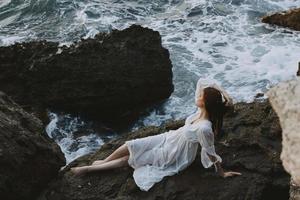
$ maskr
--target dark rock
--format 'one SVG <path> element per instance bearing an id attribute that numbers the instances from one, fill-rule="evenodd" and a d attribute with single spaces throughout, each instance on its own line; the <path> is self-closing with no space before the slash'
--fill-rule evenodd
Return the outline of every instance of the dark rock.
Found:
<path id="1" fill-rule="evenodd" d="M 47 137 L 41 121 L 33 115 L 26 112 L 9 97 L 4 93 L 0 91 L 0 199 L 5 200 L 34 199 L 50 180 L 57 176 L 59 168 L 65 165 L 65 158 L 58 145 L 53 141 Z"/>
<path id="2" fill-rule="evenodd" d="M 300 63 L 299 61 L 298 66 L 297 76 L 300 76 Z"/>
<path id="3" fill-rule="evenodd" d="M 207 169 L 203 168 L 201 164 L 199 151 L 196 159 L 192 165 L 174 176 L 166 177 L 160 182 L 155 184 L 148 192 L 141 191 L 135 184 L 132 175 L 133 169 L 128 167 L 88 174 L 80 178 L 74 178 L 69 170 L 69 167 L 87 165 L 98 159 L 103 159 L 126 141 L 135 138 L 144 137 L 179 128 L 184 124 L 184 119 L 176 121 L 171 121 L 160 127 L 145 127 L 132 133 L 124 134 L 117 139 L 105 144 L 95 153 L 83 156 L 70 163 L 58 179 L 50 183 L 49 186 L 38 199 L 57 200 L 68 200 L 125 199 L 186 199 L 219 200 L 229 199 L 234 200 L 244 199 L 251 200 L 282 199 L 280 200 L 288 199 L 289 195 L 289 185 L 290 177 L 284 170 L 280 159 L 281 145 L 281 129 L 278 118 L 267 100 L 261 103 L 255 102 L 249 104 L 245 103 L 241 103 L 235 104 L 234 112 L 225 116 L 223 129 L 225 133 L 216 143 L 216 150 L 223 159 L 223 166 L 225 170 L 234 170 L 242 172 L 242 176 L 223 179 L 216 174 L 213 168 Z"/>
<path id="4" fill-rule="evenodd" d="M 285 11 L 262 17 L 262 22 L 285 27 L 290 28 L 295 30 L 300 31 L 300 8 L 296 8 L 298 9 L 293 9 L 286 11 Z"/>
<path id="5" fill-rule="evenodd" d="M 142 109 L 161 102 L 170 96 L 174 89 L 172 82 L 172 66 L 169 57 L 169 51 L 162 46 L 159 32 L 137 25 L 133 25 L 121 31 L 113 30 L 110 34 L 100 33 L 93 39 L 83 39 L 69 47 L 58 47 L 58 43 L 43 41 L 20 43 L 7 47 L 0 47 L 0 89 L 4 91 L 18 103 L 29 109 L 38 110 L 49 108 L 53 110 L 81 113 L 92 118 L 107 120 L 115 124 L 127 124 L 138 117 Z M 45 116 L 43 112 L 37 115 Z"/>
<path id="6" fill-rule="evenodd" d="M 259 98 L 264 96 L 264 93 L 257 93 L 255 96 L 255 98 Z"/>

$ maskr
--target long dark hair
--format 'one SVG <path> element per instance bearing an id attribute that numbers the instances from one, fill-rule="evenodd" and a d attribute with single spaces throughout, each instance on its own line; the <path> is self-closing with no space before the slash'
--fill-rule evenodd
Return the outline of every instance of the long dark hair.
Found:
<path id="1" fill-rule="evenodd" d="M 212 87 L 207 87 L 203 89 L 204 95 L 205 108 L 208 113 L 209 119 L 212 123 L 212 128 L 215 136 L 220 136 L 221 131 L 223 124 L 223 118 L 224 114 L 228 111 L 228 107 L 226 106 L 227 100 L 226 98 L 224 102 L 222 100 L 222 95 L 220 91 Z"/>

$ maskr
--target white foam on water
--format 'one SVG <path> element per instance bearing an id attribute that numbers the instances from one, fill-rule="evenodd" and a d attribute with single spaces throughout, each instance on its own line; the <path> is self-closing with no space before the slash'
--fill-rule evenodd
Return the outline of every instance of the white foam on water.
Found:
<path id="1" fill-rule="evenodd" d="M 53 135 L 52 135 L 54 131 L 57 127 L 58 117 L 58 115 L 54 113 L 50 113 L 49 115 L 50 117 L 50 121 L 49 123 L 46 127 L 46 132 L 50 138 L 53 138 Z"/>
<path id="2" fill-rule="evenodd" d="M 253 101 L 256 94 L 266 92 L 271 86 L 276 84 L 281 81 L 293 78 L 296 74 L 297 64 L 300 60 L 299 58 L 300 46 L 300 36 L 299 32 L 266 24 L 260 23 L 260 17 L 268 10 L 277 11 L 286 9 L 297 4 L 300 5 L 300 1 L 288 2 L 276 2 L 271 4 L 266 1 L 248 1 L 248 4 L 235 6 L 233 5 L 210 1 L 185 1 L 183 6 L 178 6 L 174 8 L 176 11 L 170 9 L 168 13 L 175 13 L 174 16 L 170 15 L 165 15 L 152 16 L 153 18 L 147 26 L 159 31 L 162 35 L 163 45 L 170 50 L 171 58 L 173 65 L 175 91 L 164 105 L 161 113 L 168 113 L 165 118 L 160 116 L 156 110 L 150 112 L 149 116 L 143 118 L 133 126 L 133 130 L 137 129 L 142 125 L 160 125 L 170 118 L 176 119 L 185 117 L 196 109 L 193 100 L 195 85 L 198 79 L 208 77 L 215 80 L 216 83 L 222 85 L 233 98 L 234 102 L 249 102 Z M 183 8 L 187 11 L 197 6 L 203 7 L 203 13 L 200 18 L 183 16 L 182 12 L 179 8 Z M 180 96 L 182 101 L 178 101 L 179 94 Z M 188 86 L 192 87 L 186 92 Z M 218 12 L 220 15 L 213 14 Z"/>
<path id="3" fill-rule="evenodd" d="M 12 0 L 0 0 L 0 8 L 5 6 L 9 4 L 11 1 Z"/>
<path id="4" fill-rule="evenodd" d="M 0 28 L 10 24 L 11 23 L 17 20 L 19 17 L 21 13 L 18 13 L 12 16 L 8 17 L 5 19 L 1 21 L 0 22 Z"/>
<path id="5" fill-rule="evenodd" d="M 260 22 L 260 17 L 266 14 L 286 10 L 300 5 L 300 0 L 193 0 L 163 1 L 159 0 L 147 1 L 113 1 L 109 0 L 97 1 L 79 1 L 57 0 L 57 15 L 48 20 L 35 21 L 31 23 L 25 20 L 25 27 L 17 27 L 13 31 L 9 29 L 18 18 L 14 16 L 26 6 L 20 4 L 16 12 L 1 21 L 3 25 L 0 34 L 0 45 L 8 45 L 16 41 L 40 37 L 53 40 L 57 39 L 61 42 L 60 47 L 64 44 L 69 46 L 73 40 L 81 36 L 85 38 L 94 37 L 97 32 L 108 32 L 114 29 L 123 29 L 128 27 L 132 24 L 138 24 L 159 31 L 162 37 L 162 45 L 168 49 L 173 66 L 173 73 L 174 93 L 161 105 L 148 109 L 148 115 L 139 119 L 131 128 L 135 130 L 142 126 L 159 125 L 171 119 L 177 119 L 184 118 L 197 109 L 194 103 L 194 95 L 196 83 L 199 78 L 209 77 L 224 87 L 233 98 L 234 102 L 242 101 L 247 102 L 253 101 L 256 94 L 265 92 L 271 87 L 279 82 L 295 77 L 299 60 L 300 44 L 300 33 L 292 30 L 266 24 Z M 101 138 L 97 137 L 93 133 L 88 136 L 74 137 L 73 134 L 78 127 L 73 124 L 81 124 L 80 120 L 70 120 L 58 117 L 56 122 L 54 118 L 49 124 L 48 131 L 56 140 L 66 154 L 67 160 L 69 161 L 80 155 L 89 152 L 93 147 L 101 145 Z M 46 31 L 45 27 L 52 27 Z M 65 123 L 63 127 L 60 123 Z"/>
<path id="6" fill-rule="evenodd" d="M 66 164 L 67 164 L 79 157 L 86 154 L 91 153 L 98 149 L 100 146 L 104 144 L 103 140 L 102 140 L 95 134 L 88 134 L 90 135 L 78 137 L 76 140 L 80 142 L 79 143 L 77 148 L 74 152 L 74 150 L 66 150 L 68 148 L 65 148 L 64 154 L 65 153 L 66 160 Z M 63 147 L 68 147 L 73 145 L 74 143 L 74 139 L 69 137 L 66 137 L 61 140 L 61 146 Z M 92 148 L 90 147 L 93 146 Z"/>
<path id="7" fill-rule="evenodd" d="M 96 151 L 100 146 L 104 144 L 103 140 L 98 134 L 94 133 L 82 133 L 87 135 L 76 136 L 76 131 L 83 127 L 83 130 L 89 128 L 85 126 L 85 122 L 80 119 L 81 118 L 73 117 L 67 114 L 59 115 L 50 111 L 48 114 L 50 118 L 50 123 L 46 127 L 46 131 L 49 137 L 55 140 L 55 141 L 60 147 L 65 156 L 66 160 L 66 164 L 68 164 L 77 158 L 83 155 Z M 109 137 L 114 137 L 113 135 Z"/>
<path id="8" fill-rule="evenodd" d="M 0 45 L 3 46 L 8 46 L 13 44 L 17 42 L 22 42 L 20 41 L 24 40 L 25 36 L 19 36 L 15 35 L 17 36 L 9 36 L 11 37 L 4 36 L 0 36 Z"/>
<path id="9" fill-rule="evenodd" d="M 299 0 L 280 0 L 282 1 L 278 0 L 280 1 L 276 0 L 272 0 L 274 1 L 269 1 L 275 5 L 279 6 L 280 7 L 284 10 L 291 8 L 295 8 L 300 6 Z"/>

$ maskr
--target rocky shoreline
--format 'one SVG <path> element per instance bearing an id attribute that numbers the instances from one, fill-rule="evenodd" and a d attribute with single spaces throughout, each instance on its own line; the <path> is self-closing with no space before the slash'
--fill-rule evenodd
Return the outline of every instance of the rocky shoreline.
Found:
<path id="1" fill-rule="evenodd" d="M 299 86 L 300 82 L 299 78 L 295 78 L 297 79 L 286 82 L 281 83 L 277 86 L 272 89 L 268 92 L 271 98 L 272 105 L 278 114 L 281 120 L 281 125 L 283 128 L 283 149 L 281 154 L 281 158 L 286 169 L 292 176 L 290 184 L 290 200 L 300 200 L 300 169 L 299 171 L 300 162 L 299 153 L 300 149 L 299 142 L 300 144 L 299 134 L 298 129 L 299 131 L 300 112 L 299 114 L 300 107 L 299 103 L 300 93 L 300 88 Z M 262 18 L 262 22 L 280 26 L 292 29 L 300 32 L 300 8 L 296 8 L 290 10 L 272 14 Z M 300 76 L 300 61 L 298 64 L 298 70 L 296 74 L 298 76 Z"/>
<path id="2" fill-rule="evenodd" d="M 204 169 L 201 165 L 199 151 L 196 159 L 193 164 L 183 171 L 171 177 L 166 177 L 147 192 L 140 191 L 135 184 L 132 175 L 133 171 L 130 167 L 120 169 L 90 174 L 80 178 L 73 177 L 68 169 L 74 166 L 80 166 L 89 164 L 98 159 L 103 159 L 119 146 L 123 144 L 126 140 L 158 134 L 169 130 L 176 129 L 184 124 L 184 120 L 169 121 L 167 124 L 161 127 L 146 127 L 134 132 L 129 133 L 104 145 L 95 153 L 83 156 L 70 163 L 59 176 L 56 180 L 52 181 L 44 192 L 38 199 L 56 200 L 113 199 L 210 199 L 219 200 L 223 199 L 247 199 L 251 200 L 280 199 L 288 199 L 290 176 L 284 170 L 279 156 L 281 151 L 281 129 L 279 123 L 279 119 L 268 101 L 262 101 L 264 102 L 240 103 L 235 104 L 235 111 L 225 117 L 224 122 L 224 136 L 216 141 L 216 151 L 222 156 L 224 168 L 240 171 L 243 175 L 239 177 L 224 179 L 215 174 L 214 169 Z"/>
<path id="3" fill-rule="evenodd" d="M 160 33 L 137 25 L 133 25 L 123 31 L 113 30 L 110 34 L 100 33 L 93 39 L 82 40 L 69 47 L 63 46 L 59 48 L 58 43 L 43 41 L 36 41 L 25 43 L 19 43 L 6 47 L 0 47 L 0 167 L 0 199 L 10 200 L 19 199 L 34 199 L 46 185 L 49 181 L 57 176 L 59 170 L 66 162 L 59 146 L 46 134 L 45 127 L 48 123 L 47 109 L 78 113 L 86 117 L 98 119 L 109 124 L 115 128 L 117 126 L 126 128 L 142 113 L 144 109 L 157 104 L 169 97 L 173 91 L 172 74 L 172 67 L 168 50 L 162 47 Z"/>
<path id="4" fill-rule="evenodd" d="M 83 39 L 68 47 L 64 46 L 60 47 L 56 42 L 38 41 L 19 43 L 6 47 L 0 47 L 0 90 L 8 94 L 19 104 L 23 106 L 27 111 L 36 113 L 47 125 L 46 109 L 56 110 L 79 114 L 88 118 L 98 119 L 114 128 L 118 126 L 125 127 L 139 117 L 145 108 L 161 102 L 170 96 L 174 89 L 172 81 L 172 66 L 168 50 L 162 46 L 159 32 L 137 25 L 133 25 L 123 31 L 115 30 L 108 34 L 104 33 L 97 34 L 94 39 Z"/>
<path id="5" fill-rule="evenodd" d="M 59 147 L 45 133 L 45 126 L 48 120 L 45 114 L 47 108 L 77 112 L 93 118 L 113 118 L 117 125 L 124 120 L 124 127 L 141 115 L 144 109 L 165 100 L 173 92 L 172 75 L 172 68 L 168 50 L 162 47 L 159 32 L 135 25 L 122 31 L 115 30 L 110 34 L 98 34 L 95 39 L 87 39 L 68 47 L 59 47 L 57 43 L 43 41 L 17 44 L 7 47 L 0 47 L 0 91 L 0 127 L 0 199 L 10 200 L 25 199 L 49 200 L 144 199 L 200 199 L 207 200 L 242 199 L 253 200 L 282 199 L 299 200 L 299 182 L 297 169 L 290 160 L 283 160 L 289 164 L 283 163 L 281 153 L 283 148 L 287 153 L 291 145 L 299 151 L 299 147 L 286 142 L 282 143 L 283 139 L 291 136 L 297 139 L 297 120 L 294 124 L 292 133 L 285 124 L 293 115 L 286 116 L 283 108 L 275 104 L 277 98 L 287 94 L 278 93 L 284 89 L 273 88 L 270 99 L 258 100 L 251 103 L 236 103 L 233 111 L 225 116 L 223 129 L 224 135 L 216 140 L 216 150 L 223 159 L 222 165 L 225 169 L 240 171 L 244 175 L 232 178 L 224 179 L 215 174 L 214 169 L 204 169 L 201 164 L 199 151 L 194 163 L 183 171 L 171 177 L 166 177 L 147 192 L 140 191 L 135 184 L 132 176 L 133 168 L 125 168 L 90 174 L 80 178 L 70 176 L 70 167 L 90 164 L 95 160 L 104 158 L 127 140 L 158 134 L 181 127 L 185 119 L 170 121 L 159 127 L 145 127 L 133 132 L 128 132 L 105 144 L 96 152 L 81 157 L 70 163 L 63 171 L 59 172 L 60 167 L 65 166 L 65 159 Z M 299 96 L 299 79 L 285 88 L 285 92 L 297 91 L 290 94 L 295 101 Z M 292 109 L 291 113 L 298 117 L 300 113 Z M 282 23 L 271 23 L 296 28 Z"/>
<path id="6" fill-rule="evenodd" d="M 234 105 L 234 111 L 225 116 L 223 130 L 225 134 L 216 141 L 216 151 L 223 157 L 223 167 L 226 169 L 236 170 L 242 172 L 243 176 L 230 179 L 223 179 L 216 174 L 212 168 L 208 169 L 204 169 L 201 165 L 199 152 L 194 163 L 182 172 L 171 177 L 167 177 L 157 184 L 148 192 L 140 191 L 135 184 L 132 175 L 133 169 L 129 168 L 125 168 L 90 174 L 80 178 L 73 177 L 68 170 L 70 167 L 90 164 L 95 160 L 104 158 L 125 141 L 130 139 L 158 134 L 166 131 L 176 129 L 184 124 L 184 119 L 167 122 L 164 126 L 158 127 L 145 127 L 133 132 L 125 134 L 114 140 L 105 144 L 95 153 L 83 156 L 70 163 L 63 171 L 57 174 L 59 166 L 63 164 L 62 160 L 57 163 L 56 167 L 51 167 L 52 173 L 51 177 L 52 181 L 48 181 L 48 185 L 44 185 L 43 190 L 37 199 L 42 200 L 95 199 L 155 199 L 159 198 L 164 199 L 205 199 L 239 199 L 244 198 L 256 200 L 262 199 L 272 199 L 280 197 L 280 199 L 288 199 L 289 195 L 289 190 L 290 176 L 283 168 L 280 158 L 282 135 L 282 131 L 278 117 L 267 100 L 250 103 L 238 103 Z M 53 162 L 53 158 L 44 160 L 44 156 L 35 160 L 39 163 L 45 163 L 45 161 Z M 9 197 L 5 199 L 19 199 L 18 197 L 14 198 L 5 195 L 12 194 L 7 190 L 0 196 Z M 29 171 L 36 182 L 41 176 L 37 176 L 36 171 Z M 16 160 L 9 156 L 6 160 L 13 164 Z M 45 151 L 39 149 L 35 151 L 38 155 Z M 45 173 L 45 167 L 39 167 L 39 171 Z M 37 193 L 31 193 L 31 200 Z M 43 184 L 38 187 L 32 187 L 42 189 Z M 32 119 L 38 121 L 42 124 L 36 117 Z M 6 140 L 2 138 L 1 144 Z M 27 162 L 31 168 L 31 162 Z M 1 119 L 2 124 L 6 121 Z M 0 133 L 5 131 L 1 128 Z M 8 173 L 1 174 L 1 177 Z M 22 153 L 17 153 L 22 157 Z M 2 185 L 7 185 L 5 181 Z M 22 143 L 19 145 L 24 148 Z M 14 194 L 23 194 L 19 192 Z"/>

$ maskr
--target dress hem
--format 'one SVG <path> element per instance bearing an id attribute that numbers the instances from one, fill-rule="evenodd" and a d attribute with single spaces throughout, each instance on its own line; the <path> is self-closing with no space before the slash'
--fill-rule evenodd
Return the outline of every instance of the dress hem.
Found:
<path id="1" fill-rule="evenodd" d="M 125 144 L 127 145 L 129 153 L 128 163 L 131 167 L 135 169 L 133 161 L 133 156 L 132 147 L 130 141 L 126 141 Z"/>

